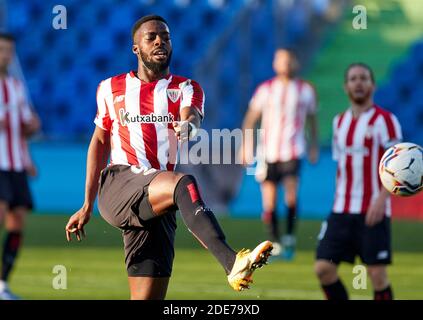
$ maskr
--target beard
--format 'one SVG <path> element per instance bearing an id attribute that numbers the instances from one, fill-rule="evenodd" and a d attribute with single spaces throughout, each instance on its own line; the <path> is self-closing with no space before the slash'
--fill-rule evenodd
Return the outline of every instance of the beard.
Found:
<path id="1" fill-rule="evenodd" d="M 367 102 L 371 96 L 372 94 L 372 92 L 371 91 L 367 91 L 364 95 L 357 96 L 350 92 L 349 95 L 350 100 L 359 105 L 361 105 Z"/>
<path id="2" fill-rule="evenodd" d="M 159 62 L 154 62 L 149 60 L 147 56 L 144 52 L 141 52 L 140 56 L 142 61 L 146 68 L 150 70 L 154 73 L 160 73 L 166 70 L 169 66 L 171 61 L 172 53 L 172 52 L 169 53 L 167 58 L 165 61 Z"/>

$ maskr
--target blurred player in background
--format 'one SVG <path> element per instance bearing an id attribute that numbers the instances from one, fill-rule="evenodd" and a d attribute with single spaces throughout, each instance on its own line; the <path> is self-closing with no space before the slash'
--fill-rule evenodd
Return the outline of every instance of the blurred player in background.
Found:
<path id="1" fill-rule="evenodd" d="M 319 154 L 316 109 L 316 96 L 313 87 L 308 83 L 296 77 L 298 62 L 293 52 L 286 49 L 277 49 L 274 55 L 273 66 L 276 76 L 259 85 L 252 98 L 243 123 L 243 130 L 253 129 L 261 116 L 261 127 L 263 134 L 257 148 L 257 162 L 256 178 L 261 184 L 263 211 L 262 218 L 267 228 L 274 245 L 272 255 L 282 254 L 282 258 L 289 260 L 293 258 L 296 240 L 294 232 L 297 215 L 297 196 L 301 159 L 306 151 L 305 126 L 308 121 L 309 135 L 309 146 L 308 151 L 309 161 L 313 164 L 317 162 Z M 281 181 L 285 192 L 285 204 L 288 210 L 285 235 L 281 239 L 278 225 L 277 210 L 277 188 Z M 243 164 L 248 164 L 252 162 L 253 154 L 253 143 L 246 143 L 241 151 L 241 155 Z"/>
<path id="2" fill-rule="evenodd" d="M 187 78 L 171 74 L 169 68 L 172 52 L 172 47 L 168 24 L 161 16 L 150 15 L 137 20 L 132 30 L 133 50 L 138 60 L 138 70 L 112 77 L 101 82 L 97 94 L 98 112 L 95 121 L 97 125 L 88 151 L 86 189 L 86 198 L 83 207 L 71 217 L 66 227 L 68 241 L 73 232 L 80 241 L 83 228 L 90 218 L 95 198 L 98 190 L 100 213 L 107 222 L 123 231 L 126 263 L 131 294 L 131 299 L 164 299 L 172 269 L 174 254 L 174 242 L 176 223 L 175 210 L 179 209 L 184 222 L 190 231 L 216 258 L 224 268 L 230 285 L 238 291 L 248 288 L 254 270 L 266 262 L 272 248 L 271 241 L 265 241 L 252 251 L 242 249 L 238 254 L 230 248 L 214 215 L 204 204 L 194 176 L 174 172 L 178 141 L 185 143 L 194 136 L 204 116 L 204 93 L 199 84 Z M 111 165 L 106 166 L 111 153 Z"/>
<path id="3" fill-rule="evenodd" d="M 8 74 L 8 69 L 14 57 L 14 38 L 9 34 L 0 32 L 0 224 L 4 224 L 6 229 L 6 236 L 3 247 L 0 286 L 0 299 L 13 300 L 19 298 L 11 292 L 7 284 L 8 279 L 15 262 L 21 243 L 25 219 L 28 211 L 32 209 L 32 199 L 27 179 L 27 174 L 35 175 L 35 168 L 29 156 L 26 139 L 40 129 L 40 123 L 38 117 L 30 108 L 23 84 L 17 79 Z"/>
<path id="4" fill-rule="evenodd" d="M 391 246 L 390 223 L 391 207 L 389 193 L 381 185 L 378 173 L 378 164 L 385 149 L 399 142 L 402 138 L 401 128 L 397 119 L 394 115 L 374 104 L 373 95 L 375 88 L 374 76 L 370 67 L 362 63 L 352 63 L 345 72 L 345 90 L 349 98 L 351 105 L 346 111 L 336 116 L 333 122 L 333 157 L 338 163 L 336 182 L 336 191 L 333 211 L 323 224 L 319 237 L 315 266 L 315 270 L 327 299 L 336 300 L 348 300 L 348 294 L 337 273 L 337 267 L 342 260 L 353 264 L 357 254 L 366 266 L 373 285 L 375 300 L 393 300 L 393 293 L 388 279 L 386 267 L 391 263 Z"/>

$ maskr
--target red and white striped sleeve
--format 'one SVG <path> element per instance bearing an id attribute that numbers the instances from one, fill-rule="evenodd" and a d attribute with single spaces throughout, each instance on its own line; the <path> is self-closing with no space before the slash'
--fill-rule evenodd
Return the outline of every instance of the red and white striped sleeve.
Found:
<path id="1" fill-rule="evenodd" d="M 184 108 L 189 107 L 193 107 L 198 111 L 202 118 L 204 118 L 204 111 L 205 95 L 203 90 L 199 84 L 193 80 L 189 79 L 179 84 L 179 88 L 180 88 L 182 93 L 182 97 L 180 105 L 180 112 Z"/>
<path id="2" fill-rule="evenodd" d="M 260 84 L 256 89 L 249 103 L 249 109 L 260 112 L 262 112 L 265 107 L 268 100 L 268 87 L 269 83 L 267 80 L 267 82 Z"/>
<path id="3" fill-rule="evenodd" d="M 317 97 L 315 89 L 310 83 L 306 82 L 305 81 L 302 96 L 302 101 L 304 104 L 305 109 L 307 114 L 316 114 L 317 110 Z"/>
<path id="4" fill-rule="evenodd" d="M 97 100 L 97 113 L 94 122 L 97 126 L 104 130 L 109 131 L 111 130 L 112 121 L 111 120 L 108 107 L 106 101 L 106 94 L 105 81 L 102 81 L 99 85 L 97 89 L 97 92 L 96 96 Z"/>
<path id="5" fill-rule="evenodd" d="M 396 116 L 389 112 L 383 112 L 382 115 L 379 127 L 380 133 L 380 142 L 382 146 L 386 149 L 402 141 L 402 133 L 401 126 Z"/>

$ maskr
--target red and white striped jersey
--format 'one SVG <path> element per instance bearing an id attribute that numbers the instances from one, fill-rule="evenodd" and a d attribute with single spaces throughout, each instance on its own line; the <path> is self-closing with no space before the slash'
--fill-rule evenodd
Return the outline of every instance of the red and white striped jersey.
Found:
<path id="1" fill-rule="evenodd" d="M 111 139 L 111 164 L 135 165 L 144 170 L 152 168 L 172 171 L 177 161 L 178 142 L 171 123 L 180 120 L 180 111 L 186 107 L 196 108 L 202 117 L 204 116 L 204 105 L 205 97 L 202 89 L 198 83 L 188 78 L 170 74 L 162 79 L 148 83 L 142 81 L 131 72 L 109 78 L 101 82 L 97 91 L 97 102 L 98 108 L 96 117 L 94 121 L 96 125 L 105 130 L 110 131 Z"/>
<path id="2" fill-rule="evenodd" d="M 285 85 L 276 76 L 258 86 L 250 102 L 250 108 L 261 112 L 262 116 L 261 127 L 263 130 L 259 147 L 265 158 L 266 162 L 271 163 L 282 161 L 287 161 L 301 158 L 306 150 L 306 145 L 304 129 L 307 115 L 316 113 L 316 97 L 314 89 L 309 83 L 299 79 L 291 80 Z"/>
<path id="3" fill-rule="evenodd" d="M 381 189 L 381 185 L 378 173 L 378 164 L 385 150 L 402 139 L 401 127 L 396 117 L 391 113 L 375 105 L 355 119 L 353 116 L 351 108 L 335 117 L 333 123 L 333 138 L 332 145 L 333 157 L 338 163 L 337 169 L 335 201 L 334 200 L 333 212 L 338 213 L 365 214 L 371 204 L 377 197 Z M 387 217 L 391 215 L 391 208 L 390 199 L 388 199 L 386 213 Z"/>
<path id="4" fill-rule="evenodd" d="M 3 123 L 3 126 L 0 125 L 0 170 L 7 171 L 24 171 L 31 162 L 25 138 L 22 131 L 22 125 L 31 121 L 32 117 L 31 109 L 28 102 L 23 84 L 18 79 L 8 76 L 0 80 L 0 124 Z"/>

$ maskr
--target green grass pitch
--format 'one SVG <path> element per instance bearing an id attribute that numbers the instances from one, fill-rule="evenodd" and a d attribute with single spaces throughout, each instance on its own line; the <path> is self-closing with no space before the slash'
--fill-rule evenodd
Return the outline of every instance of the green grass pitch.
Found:
<path id="1" fill-rule="evenodd" d="M 14 292 L 26 299 L 129 299 L 127 279 L 123 259 L 122 239 L 119 230 L 111 227 L 99 217 L 93 217 L 87 228 L 87 239 L 80 243 L 76 241 L 66 243 L 64 229 L 68 216 L 34 215 L 29 217 L 25 235 L 24 245 L 11 278 L 10 285 Z M 313 271 L 314 250 L 320 226 L 319 221 L 300 221 L 299 226 L 298 254 L 292 263 L 275 260 L 255 273 L 254 282 L 251 289 L 240 293 L 234 292 L 228 285 L 223 270 L 217 262 L 187 231 L 183 223 L 179 219 L 176 240 L 176 254 L 173 273 L 168 290 L 167 299 L 324 299 Z M 393 223 L 394 264 L 388 269 L 396 299 L 423 299 L 423 224 L 415 222 L 397 222 Z M 251 248 L 266 238 L 260 220 L 222 218 L 220 221 L 230 244 L 237 250 L 244 247 Z M 371 284 L 369 280 L 366 290 L 353 289 L 352 282 L 355 275 L 352 271 L 353 265 L 343 264 L 340 271 L 352 299 L 372 299 Z M 54 276 L 53 269 L 55 265 L 64 265 L 67 271 L 67 289 L 53 289 Z"/>

